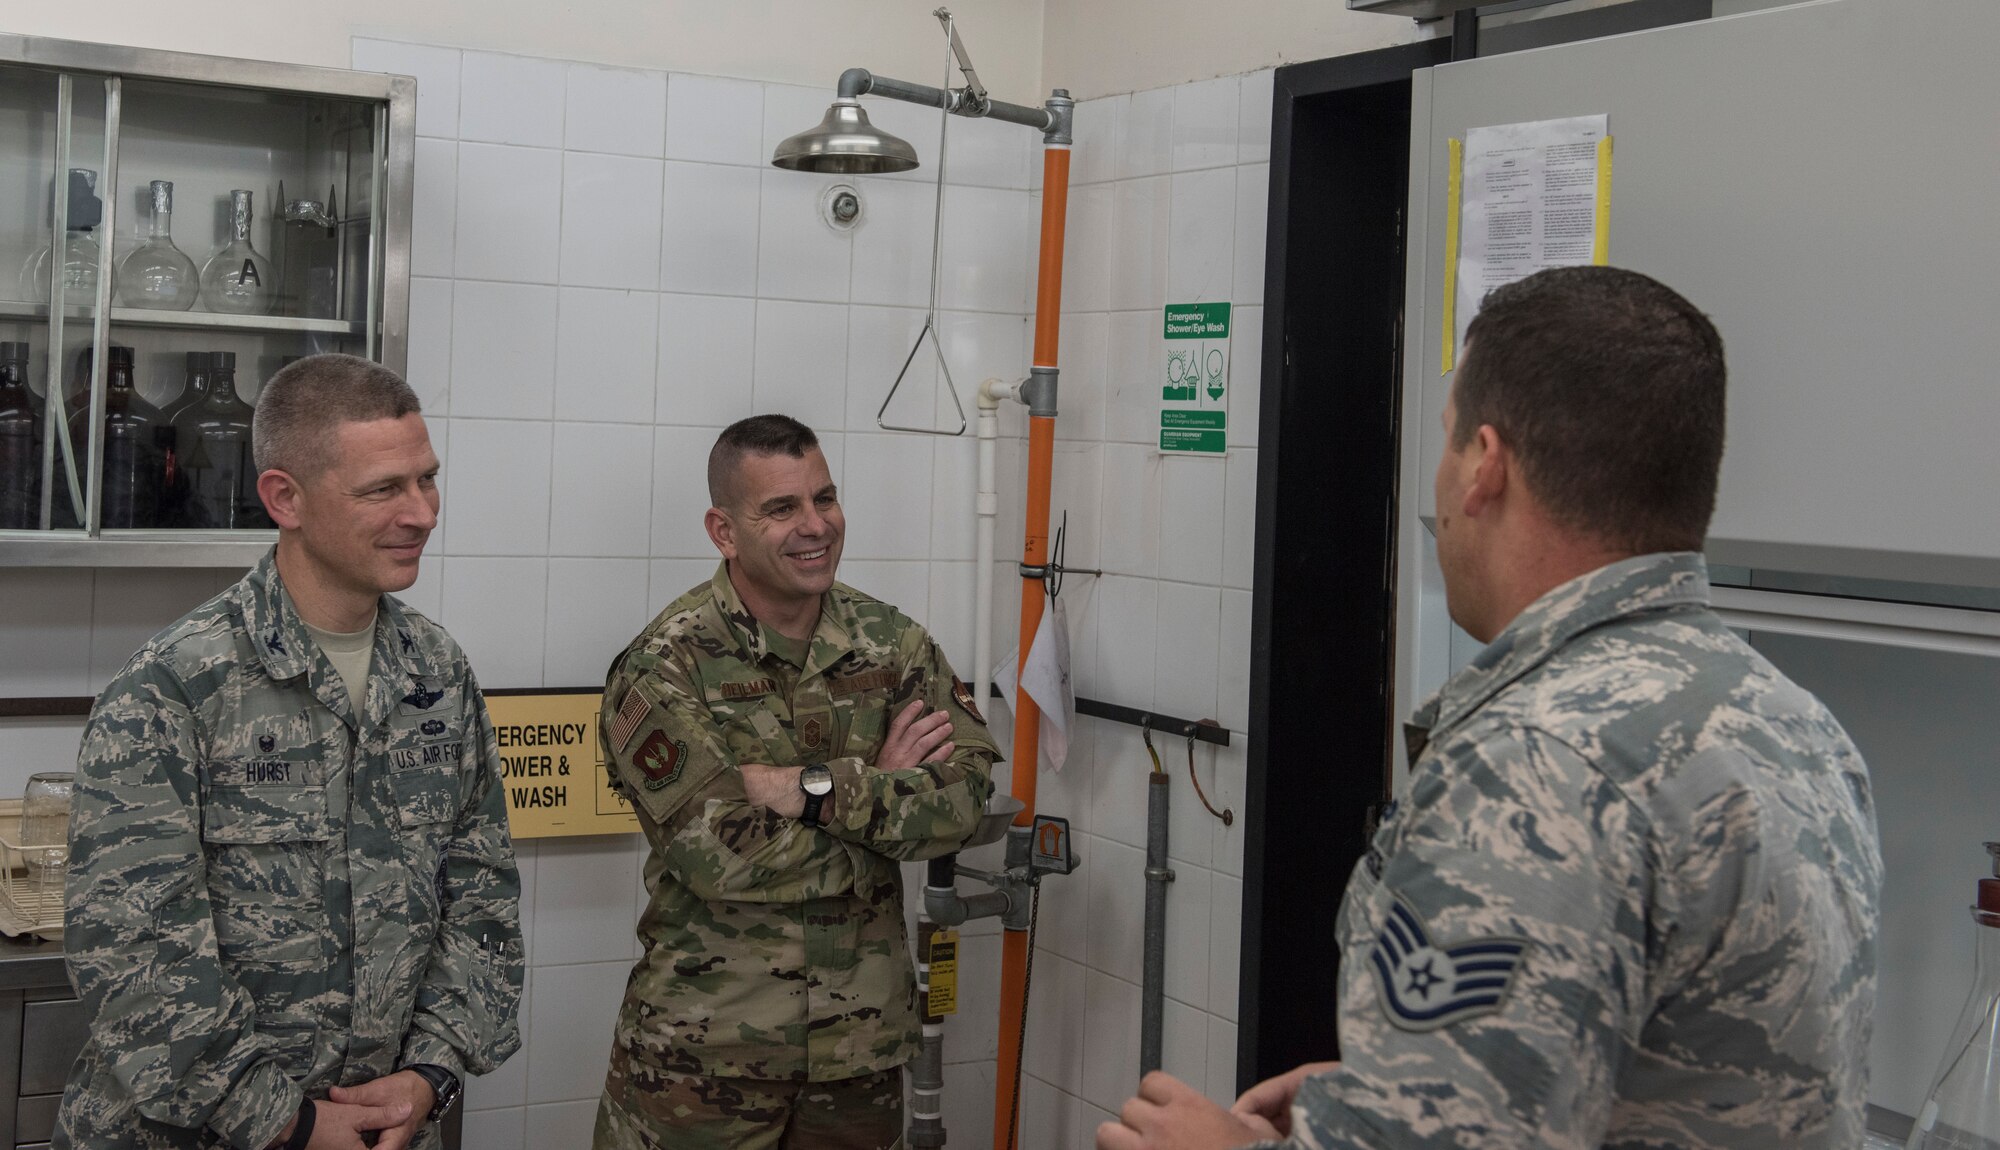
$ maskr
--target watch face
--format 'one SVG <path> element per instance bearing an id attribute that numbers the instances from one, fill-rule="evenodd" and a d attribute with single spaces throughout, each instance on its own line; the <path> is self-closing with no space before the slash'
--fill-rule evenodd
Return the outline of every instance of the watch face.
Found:
<path id="1" fill-rule="evenodd" d="M 824 765 L 807 766 L 801 773 L 800 780 L 801 789 L 807 794 L 813 796 L 824 796 L 830 793 L 833 788 L 833 783 L 830 772 Z"/>

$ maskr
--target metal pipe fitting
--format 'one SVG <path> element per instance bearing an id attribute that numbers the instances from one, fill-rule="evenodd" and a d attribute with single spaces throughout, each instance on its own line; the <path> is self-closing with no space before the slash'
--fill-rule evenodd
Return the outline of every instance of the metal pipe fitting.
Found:
<path id="1" fill-rule="evenodd" d="M 1020 385 L 1021 399 L 1028 405 L 1030 416 L 1054 418 L 1057 414 L 1059 368 L 1037 365 L 1030 368 L 1030 377 Z"/>
<path id="2" fill-rule="evenodd" d="M 1044 106 L 1050 120 L 1044 132 L 1045 144 L 1066 146 L 1073 144 L 1073 126 L 1075 103 L 1066 89 L 1054 89 Z"/>

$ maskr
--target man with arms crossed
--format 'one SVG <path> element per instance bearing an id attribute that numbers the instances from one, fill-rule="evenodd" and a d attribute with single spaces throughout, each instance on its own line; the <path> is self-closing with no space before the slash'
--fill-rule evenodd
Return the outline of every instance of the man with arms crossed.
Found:
<path id="1" fill-rule="evenodd" d="M 1722 461 L 1725 376 L 1720 336 L 1687 300 L 1643 275 L 1603 267 L 1544 271 L 1490 295 L 1472 325 L 1444 418 L 1448 446 L 1436 479 L 1436 536 L 1451 618 L 1488 646 L 1413 716 L 1409 786 L 1350 879 L 1339 918 L 1339 1064 L 1311 1064 L 1251 1088 L 1228 1114 L 1170 1076 L 1156 1073 L 1097 1136 L 1099 1150 L 1175 1150 L 1277 1144 L 1311 1149 L 1438 1146 L 1750 1150 L 1857 1147 L 1862 1140 L 1881 866 L 1867 768 L 1828 711 L 1729 631 L 1709 608 L 1703 545 Z"/>
<path id="2" fill-rule="evenodd" d="M 813 431 L 786 416 L 760 415 L 725 429 L 709 457 L 707 532 L 724 558 L 714 577 L 667 607 L 611 666 L 601 725 L 616 784 L 630 799 L 651 847 L 645 875 L 651 898 L 638 926 L 644 950 L 622 1003 L 594 1137 L 596 1150 L 882 1150 L 901 1143 L 902 1067 L 918 1051 L 919 1025 L 898 863 L 957 850 L 983 813 L 996 751 L 968 692 L 924 629 L 892 607 L 834 581 L 845 529 L 836 489 Z"/>
<path id="3" fill-rule="evenodd" d="M 66 945 L 70 973 L 90 1020 L 90 1036 L 65 1089 L 54 1146 L 79 1150 L 303 1150 L 437 1146 L 432 1120 L 457 1099 L 460 1075 L 492 1071 L 521 1044 L 515 1020 L 523 975 L 517 875 L 501 789 L 494 733 L 467 659 L 444 630 L 388 594 L 410 587 L 438 511 L 437 465 L 415 395 L 394 372 L 354 357 L 321 354 L 283 368 L 260 393 L 252 426 L 259 495 L 279 528 L 279 543 L 244 579 L 148 641 L 97 699 L 82 743 L 72 821 Z"/>

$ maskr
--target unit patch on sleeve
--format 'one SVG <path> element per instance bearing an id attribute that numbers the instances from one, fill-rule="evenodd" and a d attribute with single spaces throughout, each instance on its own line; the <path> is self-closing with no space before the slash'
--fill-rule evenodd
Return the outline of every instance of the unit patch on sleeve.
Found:
<path id="1" fill-rule="evenodd" d="M 1392 1024 L 1405 1031 L 1426 1032 L 1501 1009 L 1531 945 L 1523 939 L 1502 937 L 1476 938 L 1445 946 L 1434 944 L 1419 919 L 1399 898 L 1394 900 L 1369 957 L 1383 1011 Z"/>
<path id="2" fill-rule="evenodd" d="M 675 782 L 681 773 L 687 751 L 685 742 L 671 739 L 662 731 L 655 729 L 641 745 L 632 762 L 645 775 L 644 786 L 650 790 L 659 790 Z"/>
<path id="3" fill-rule="evenodd" d="M 651 708 L 651 701 L 637 686 L 628 687 L 621 702 L 609 735 L 610 741 L 616 750 L 622 753 L 628 746 L 633 735 Z"/>

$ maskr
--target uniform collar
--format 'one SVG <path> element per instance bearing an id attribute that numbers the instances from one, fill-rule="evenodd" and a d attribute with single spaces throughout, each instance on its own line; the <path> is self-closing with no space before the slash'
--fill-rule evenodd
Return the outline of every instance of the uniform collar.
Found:
<path id="1" fill-rule="evenodd" d="M 245 626 L 271 679 L 285 681 L 310 672 L 316 648 L 279 574 L 274 546 L 244 579 L 243 615 Z M 379 597 L 376 619 L 375 658 L 372 665 L 378 668 L 399 668 L 408 677 L 424 677 L 438 674 L 403 605 L 389 595 Z"/>
<path id="2" fill-rule="evenodd" d="M 1642 555 L 1602 567 L 1551 589 L 1522 611 L 1503 631 L 1414 713 L 1406 729 L 1412 763 L 1432 736 L 1459 724 L 1505 687 L 1537 667 L 1580 634 L 1616 620 L 1677 609 L 1704 608 L 1709 604 L 1709 585 L 1703 555 L 1694 551 Z"/>
<path id="3" fill-rule="evenodd" d="M 810 639 L 804 675 L 810 675 L 824 670 L 855 647 L 854 633 L 859 622 L 845 587 L 837 582 L 832 590 L 822 597 L 820 614 Z M 765 641 L 761 624 L 744 604 L 729 575 L 728 562 L 720 563 L 711 583 L 714 602 L 742 650 L 751 661 L 757 662 L 772 653 Z"/>

